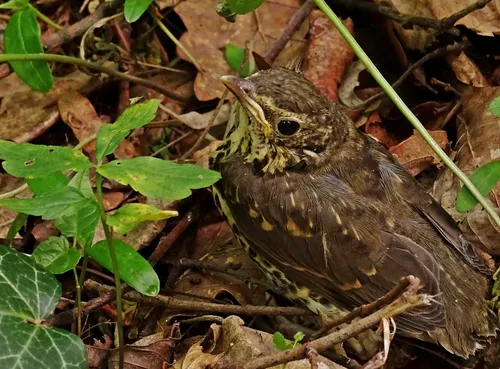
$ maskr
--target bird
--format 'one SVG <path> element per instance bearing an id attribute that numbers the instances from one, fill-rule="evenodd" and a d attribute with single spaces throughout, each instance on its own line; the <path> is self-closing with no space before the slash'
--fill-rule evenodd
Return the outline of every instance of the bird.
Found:
<path id="1" fill-rule="evenodd" d="M 286 296 L 316 312 L 327 315 L 339 314 L 375 300 L 397 285 L 402 277 L 412 275 L 420 279 L 422 292 L 433 297 L 431 305 L 408 311 L 396 317 L 399 335 L 439 345 L 452 354 L 465 359 L 473 357 L 497 332 L 496 318 L 486 303 L 490 271 L 448 213 L 430 196 L 413 176 L 375 139 L 359 131 L 337 105 L 322 94 L 301 72 L 274 66 L 245 78 L 224 75 L 220 80 L 236 98 L 231 113 L 231 127 L 222 144 L 211 159 L 211 167 L 220 172 L 221 178 L 213 187 L 214 200 L 242 246 Z"/>

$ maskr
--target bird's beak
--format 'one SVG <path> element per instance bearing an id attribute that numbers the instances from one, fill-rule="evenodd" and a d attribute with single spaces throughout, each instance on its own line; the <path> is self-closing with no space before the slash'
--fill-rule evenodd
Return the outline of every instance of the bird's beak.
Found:
<path id="1" fill-rule="evenodd" d="M 262 109 L 256 101 L 249 96 L 249 92 L 254 88 L 252 82 L 248 80 L 230 75 L 220 77 L 221 82 L 229 89 L 238 100 L 240 103 L 248 112 L 254 119 L 262 125 L 264 130 L 264 133 L 267 137 L 270 133 L 270 129 L 271 125 L 267 121 L 265 117 L 264 113 Z"/>

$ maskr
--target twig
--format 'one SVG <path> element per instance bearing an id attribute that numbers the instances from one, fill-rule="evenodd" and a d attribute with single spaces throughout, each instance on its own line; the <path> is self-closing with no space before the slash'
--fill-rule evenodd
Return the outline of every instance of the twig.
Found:
<path id="1" fill-rule="evenodd" d="M 350 323 L 354 318 L 367 316 L 369 314 L 387 304 L 393 301 L 406 290 L 412 281 L 408 277 L 404 277 L 400 279 L 400 280 L 398 285 L 393 288 L 383 296 L 379 298 L 373 302 L 358 307 L 353 310 L 348 314 L 326 325 L 311 336 L 311 339 L 315 339 L 320 337 L 324 335 L 331 329 L 342 324 L 346 323 Z"/>
<path id="2" fill-rule="evenodd" d="M 98 7 L 93 14 L 68 27 L 51 34 L 47 33 L 42 36 L 41 41 L 45 48 L 49 50 L 61 45 L 72 40 L 77 37 L 82 35 L 85 31 L 99 20 L 105 17 L 107 14 L 112 13 L 123 3 L 123 0 L 113 0 L 115 1 L 105 2 Z"/>
<path id="3" fill-rule="evenodd" d="M 286 316 L 306 315 L 310 316 L 315 314 L 308 309 L 296 307 L 275 307 L 248 305 L 242 306 L 238 305 L 220 304 L 197 301 L 194 304 L 193 301 L 168 296 L 158 295 L 154 297 L 144 296 L 134 290 L 125 294 L 123 298 L 127 300 L 159 306 L 172 310 L 206 313 L 233 314 L 249 316 L 259 315 L 268 316 L 277 316 L 281 315 Z M 84 288 L 91 291 L 102 293 L 109 293 L 114 292 L 114 287 L 101 284 L 92 280 L 87 280 L 84 284 Z"/>
<path id="4" fill-rule="evenodd" d="M 150 264 L 154 267 L 161 259 L 170 248 L 173 244 L 193 221 L 197 218 L 198 214 L 197 208 L 194 208 L 194 210 L 189 211 L 176 225 L 169 234 L 162 238 L 152 254 L 151 255 L 148 260 Z"/>
<path id="5" fill-rule="evenodd" d="M 378 3 L 374 3 L 366 1 L 342 0 L 337 0 L 337 2 L 349 7 L 354 7 L 366 11 L 381 14 L 398 23 L 402 24 L 403 28 L 410 28 L 415 25 L 425 29 L 435 29 L 442 32 L 446 32 L 456 36 L 460 35 L 460 31 L 453 26 L 457 21 L 474 11 L 482 8 L 488 4 L 492 0 L 479 0 L 471 5 L 455 13 L 448 17 L 441 19 L 436 19 L 417 16 L 401 13 L 393 9 L 384 2 Z"/>
<path id="6" fill-rule="evenodd" d="M 425 55 L 420 59 L 416 62 L 409 66 L 407 70 L 392 84 L 392 88 L 396 89 L 398 87 L 418 68 L 428 61 L 448 54 L 457 52 L 462 51 L 467 48 L 471 45 L 469 41 L 465 41 L 460 43 L 456 43 L 452 45 L 448 45 L 437 49 Z M 353 105 L 352 109 L 361 109 L 365 107 L 373 102 L 386 95 L 386 91 L 383 91 L 354 106 Z"/>
<path id="7" fill-rule="evenodd" d="M 155 82 L 120 72 L 112 68 L 77 58 L 62 55 L 52 54 L 0 54 L 0 62 L 19 61 L 32 61 L 39 60 L 72 64 L 107 74 L 118 79 L 127 81 L 150 88 L 166 96 L 179 101 L 188 101 L 188 97 L 181 96 L 159 85 Z"/>
<path id="8" fill-rule="evenodd" d="M 318 369 L 318 362 L 317 364 L 318 353 L 316 349 L 309 347 L 306 343 L 305 348 L 306 356 L 308 359 L 309 360 L 311 369 Z"/>
<path id="9" fill-rule="evenodd" d="M 284 31 L 282 33 L 280 37 L 271 47 L 265 54 L 264 59 L 270 64 L 272 64 L 284 48 L 293 35 L 294 35 L 311 12 L 316 6 L 313 0 L 307 0 L 297 11 L 292 17 Z"/>
<path id="10" fill-rule="evenodd" d="M 183 258 L 179 261 L 178 265 L 186 268 L 190 268 L 206 270 L 218 272 L 226 274 L 247 282 L 260 286 L 267 289 L 273 289 L 274 287 L 268 284 L 241 274 L 234 270 L 231 265 L 227 266 L 223 266 L 216 263 L 204 260 L 196 260 Z"/>
<path id="11" fill-rule="evenodd" d="M 299 346 L 292 349 L 257 358 L 247 364 L 243 369 L 262 369 L 296 360 L 303 359 L 306 355 L 306 347 L 309 349 L 314 349 L 320 352 L 324 351 L 339 343 L 343 342 L 352 337 L 353 337 L 377 324 L 384 318 L 388 318 L 402 313 L 412 308 L 430 304 L 431 298 L 427 295 L 416 295 L 419 283 L 418 278 L 412 278 L 413 280 L 405 293 L 390 304 L 368 316 L 361 319 L 345 327 L 326 336 L 310 342 L 305 345 Z"/>
<path id="12" fill-rule="evenodd" d="M 214 111 L 212 118 L 209 123 L 205 128 L 202 133 L 197 140 L 190 149 L 181 156 L 178 161 L 181 162 L 185 160 L 191 156 L 194 152 L 201 144 L 216 121 L 217 116 L 221 109 L 224 104 L 224 101 L 228 93 L 227 88 L 223 93 Z"/>

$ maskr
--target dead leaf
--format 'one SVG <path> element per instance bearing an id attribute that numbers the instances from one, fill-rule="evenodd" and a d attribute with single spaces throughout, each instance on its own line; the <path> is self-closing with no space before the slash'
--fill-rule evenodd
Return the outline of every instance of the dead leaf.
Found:
<path id="1" fill-rule="evenodd" d="M 499 158 L 500 136 L 500 118 L 494 115 L 489 111 L 488 106 L 494 98 L 500 97 L 500 87 L 489 87 L 481 88 L 467 87 L 464 91 L 462 99 L 462 110 L 457 117 L 457 141 L 455 162 L 468 177 L 475 170 L 485 164 Z M 433 194 L 436 199 L 459 224 L 466 236 L 493 256 L 500 256 L 500 229 L 494 223 L 481 206 L 477 206 L 467 213 L 458 213 L 455 206 L 458 193 L 462 185 L 458 179 L 447 169 L 438 179 L 434 185 Z M 486 198 L 492 203 L 496 210 L 500 215 L 500 182 L 493 189 Z"/>
<path id="2" fill-rule="evenodd" d="M 86 345 L 87 350 L 88 354 L 88 364 L 90 369 L 96 369 L 101 368 L 103 363 L 106 358 L 111 347 L 113 343 L 110 337 L 105 334 L 104 337 L 104 342 L 99 341 L 94 339 L 94 345 Z"/>
<path id="3" fill-rule="evenodd" d="M 428 130 L 437 130 L 442 129 L 449 120 L 453 114 L 454 115 L 453 111 L 457 103 L 456 101 L 448 102 L 444 103 L 436 101 L 427 101 L 423 103 L 416 106 L 412 109 L 413 113 L 415 114 Z"/>
<path id="4" fill-rule="evenodd" d="M 214 155 L 218 148 L 222 143 L 222 141 L 212 141 L 204 148 L 195 152 L 193 155 L 193 159 L 195 160 L 196 165 L 197 165 L 205 169 L 209 169 L 209 162 L 210 158 Z"/>
<path id="5" fill-rule="evenodd" d="M 346 72 L 341 84 L 339 88 L 339 99 L 345 106 L 349 107 L 353 107 L 362 103 L 363 101 L 356 94 L 354 90 L 359 84 L 359 74 L 366 68 L 362 62 L 358 60 L 351 64 Z"/>
<path id="6" fill-rule="evenodd" d="M 191 128 L 196 130 L 200 130 L 206 128 L 212 119 L 215 111 L 211 111 L 206 113 L 201 114 L 195 111 L 192 111 L 178 116 L 178 119 L 184 124 Z M 229 104 L 224 104 L 219 111 L 212 127 L 222 124 L 226 123 L 229 119 L 230 112 L 231 108 Z"/>
<path id="7" fill-rule="evenodd" d="M 449 54 L 445 57 L 447 61 L 453 70 L 458 80 L 464 84 L 476 87 L 485 87 L 490 85 L 483 75 L 476 63 L 469 58 L 463 51 L 458 56 L 453 54 Z"/>
<path id="8" fill-rule="evenodd" d="M 6 193 L 11 191 L 23 185 L 25 182 L 23 178 L 14 177 L 8 174 L 0 174 L 0 194 Z M 11 224 L 17 215 L 17 213 L 9 209 L 4 207 L 0 207 L 0 238 L 4 238 L 6 237 Z M 31 190 L 27 189 L 14 197 L 19 198 L 25 198 L 32 196 Z"/>
<path id="9" fill-rule="evenodd" d="M 18 78 L 16 74 L 14 73 L 0 80 L 0 97 L 2 100 L 0 104 L 0 139 L 8 140 L 12 140 L 18 143 L 27 142 L 37 137 L 53 125 L 59 117 L 59 113 L 55 104 L 60 97 L 66 95 L 71 91 L 80 90 L 90 79 L 91 77 L 79 71 L 76 71 L 64 77 L 54 77 L 54 87 L 47 93 L 40 93 L 33 90 Z"/>
<path id="10" fill-rule="evenodd" d="M 430 1 L 426 0 L 375 0 L 376 3 L 389 3 L 393 8 L 402 13 L 428 18 L 441 19 L 448 17 L 461 10 L 471 5 L 472 0 L 434 0 Z M 489 3 L 482 9 L 477 10 L 460 19 L 455 25 L 463 25 L 480 35 L 489 36 L 500 33 L 500 9 L 498 0 L 494 0 Z M 427 30 L 417 27 L 410 29 L 404 29 L 399 23 L 394 23 L 395 27 L 407 48 L 413 49 L 417 49 L 422 51 L 435 40 L 436 31 L 431 29 Z"/>
<path id="11" fill-rule="evenodd" d="M 229 43 L 237 45 L 244 48 L 247 41 L 252 41 L 252 50 L 262 55 L 280 36 L 291 18 L 303 2 L 299 0 L 278 0 L 270 2 L 265 2 L 255 11 L 245 15 L 238 16 L 235 23 L 229 23 L 215 12 L 218 0 L 191 0 L 182 2 L 174 8 L 183 21 L 188 31 L 181 36 L 180 41 L 201 65 L 204 71 L 197 73 L 194 89 L 196 96 L 200 101 L 205 101 L 220 97 L 225 90 L 219 79 L 222 75 L 234 74 L 225 60 L 224 47 Z M 302 26 L 279 56 L 275 64 L 284 66 L 302 52 L 305 46 L 304 38 L 308 31 L 308 22 L 304 22 Z M 181 50 L 177 49 L 178 55 L 184 60 L 189 60 Z"/>
<path id="12" fill-rule="evenodd" d="M 427 168 L 434 165 L 439 168 L 443 165 L 439 158 L 424 140 L 421 135 L 414 131 L 414 134 L 410 137 L 396 146 L 391 147 L 389 150 L 406 169 L 410 171 L 413 176 L 417 175 Z M 448 140 L 446 132 L 441 130 L 428 132 L 443 150 L 447 146 Z"/>
<path id="13" fill-rule="evenodd" d="M 114 209 L 118 208 L 123 201 L 124 201 L 127 196 L 125 193 L 118 191 L 114 191 L 112 192 L 107 192 L 103 193 L 103 203 L 105 211 L 113 210 Z"/>
<path id="14" fill-rule="evenodd" d="M 311 26 L 309 34 L 309 46 L 304 59 L 304 75 L 326 96 L 336 103 L 338 100 L 338 87 L 346 70 L 354 59 L 354 52 L 323 12 L 319 10 L 315 10 L 310 14 Z M 342 22 L 351 33 L 354 34 L 354 25 L 351 19 L 349 18 Z"/>
<path id="15" fill-rule="evenodd" d="M 124 349 L 125 368 L 137 368 L 160 369 L 166 368 L 168 366 L 172 363 L 172 355 L 175 345 L 175 341 L 172 339 L 165 339 L 162 332 L 142 338 L 130 345 L 126 345 Z M 118 349 L 113 349 L 108 360 L 108 368 L 113 369 L 118 368 L 119 356 Z"/>
<path id="16" fill-rule="evenodd" d="M 34 226 L 31 232 L 38 244 L 47 240 L 52 236 L 57 236 L 60 234 L 59 230 L 55 226 L 55 220 L 44 220 Z"/>
<path id="17" fill-rule="evenodd" d="M 365 133 L 375 138 L 378 142 L 387 147 L 392 147 L 398 144 L 397 139 L 390 133 L 386 129 L 381 120 L 379 113 L 375 111 L 371 113 L 366 122 L 364 126 Z"/>

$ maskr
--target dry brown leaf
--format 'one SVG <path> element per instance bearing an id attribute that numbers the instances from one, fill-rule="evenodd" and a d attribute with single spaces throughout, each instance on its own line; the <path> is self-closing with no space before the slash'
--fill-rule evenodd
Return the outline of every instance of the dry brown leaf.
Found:
<path id="1" fill-rule="evenodd" d="M 383 145 L 387 147 L 391 147 L 396 146 L 398 142 L 396 138 L 391 134 L 387 130 L 383 124 L 380 117 L 379 113 L 375 111 L 370 114 L 366 122 L 364 127 L 365 133 L 375 138 L 379 142 Z"/>
<path id="2" fill-rule="evenodd" d="M 224 54 L 224 46 L 231 43 L 244 48 L 247 41 L 253 41 L 252 50 L 263 55 L 280 36 L 287 25 L 290 19 L 300 6 L 302 2 L 298 0 L 277 0 L 270 2 L 265 2 L 254 12 L 242 16 L 238 16 L 235 23 L 230 23 L 216 13 L 217 0 L 191 0 L 182 2 L 174 8 L 183 21 L 187 29 L 180 39 L 181 42 L 201 65 L 204 71 L 197 73 L 194 89 L 197 98 L 202 101 L 210 100 L 221 96 L 225 89 L 218 79 L 224 74 L 234 74 L 227 63 Z M 286 65 L 300 54 L 305 46 L 304 38 L 308 30 L 308 22 L 304 22 L 299 31 L 295 34 L 277 59 L 275 65 Z M 189 60 L 179 48 L 178 55 L 185 60 Z"/>
<path id="3" fill-rule="evenodd" d="M 88 363 L 90 369 L 96 369 L 101 368 L 103 363 L 107 356 L 109 351 L 112 346 L 113 342 L 110 337 L 105 334 L 104 337 L 104 342 L 96 340 L 95 341 L 94 345 L 86 345 L 87 350 L 88 354 Z"/>
<path id="4" fill-rule="evenodd" d="M 6 193 L 15 189 L 19 187 L 25 183 L 24 179 L 20 178 L 14 177 L 8 174 L 0 174 L 0 194 Z M 0 238 L 5 238 L 12 222 L 18 213 L 4 207 L 0 207 Z M 32 195 L 31 190 L 27 189 L 15 197 L 22 198 L 31 197 Z"/>
<path id="5" fill-rule="evenodd" d="M 436 101 L 427 101 L 423 103 L 416 106 L 412 109 L 413 112 L 422 123 L 428 130 L 437 130 L 442 129 L 451 117 L 457 102 L 453 101 L 444 103 Z"/>
<path id="6" fill-rule="evenodd" d="M 457 12 L 471 5 L 476 0 L 380 0 L 375 0 L 376 3 L 388 2 L 399 12 L 422 17 L 440 19 L 448 17 Z M 493 0 L 482 9 L 474 11 L 458 21 L 455 25 L 463 25 L 477 33 L 482 35 L 489 36 L 500 33 L 500 0 Z M 417 27 L 408 30 L 403 28 L 400 24 L 395 23 L 395 27 L 406 47 L 413 49 L 424 50 L 435 38 L 436 31 L 432 30 L 427 30 Z"/>
<path id="7" fill-rule="evenodd" d="M 338 100 L 338 87 L 346 70 L 354 59 L 354 52 L 328 18 L 319 10 L 315 10 L 310 14 L 311 22 L 309 45 L 304 60 L 304 75 L 326 96 L 336 103 Z M 350 18 L 342 21 L 351 34 L 354 34 L 354 24 Z"/>
<path id="8" fill-rule="evenodd" d="M 111 192 L 107 192 L 103 193 L 103 203 L 105 211 L 110 211 L 110 210 L 118 208 L 120 205 L 125 199 L 127 195 L 125 193 L 118 191 L 113 191 Z"/>
<path id="9" fill-rule="evenodd" d="M 66 95 L 69 91 L 80 90 L 90 79 L 91 77 L 79 71 L 76 71 L 64 77 L 54 77 L 54 87 L 47 93 L 41 93 L 33 90 L 18 78 L 14 73 L 0 80 L 0 99 L 2 99 L 0 106 L 0 139 L 8 140 L 12 140 L 18 143 L 30 141 L 38 136 L 49 128 L 56 122 L 59 117 L 59 113 L 55 104 L 60 97 Z"/>
<path id="10" fill-rule="evenodd" d="M 487 80 L 483 75 L 476 63 L 472 60 L 463 52 L 458 55 L 449 54 L 445 57 L 450 66 L 453 70 L 458 80 L 464 84 L 476 87 L 485 87 L 490 85 Z"/>
<path id="11" fill-rule="evenodd" d="M 414 134 L 410 137 L 396 146 L 391 147 L 389 150 L 397 159 L 401 165 L 402 165 L 415 176 L 417 175 L 427 168 L 434 165 L 439 168 L 443 165 L 439 158 L 424 140 L 421 135 L 414 131 Z M 447 146 L 448 140 L 446 132 L 441 130 L 428 132 L 443 150 Z"/>
<path id="12" fill-rule="evenodd" d="M 47 240 L 52 236 L 58 236 L 60 233 L 58 229 L 56 228 L 54 220 L 44 220 L 34 226 L 31 232 L 36 241 L 39 243 L 43 242 Z"/>
<path id="13" fill-rule="evenodd" d="M 457 118 L 457 151 L 455 160 L 460 169 L 468 176 L 475 170 L 485 164 L 499 158 L 500 136 L 500 118 L 494 115 L 489 111 L 488 106 L 494 98 L 500 97 L 500 87 L 477 88 L 469 87 L 464 90 L 462 101 L 463 107 Z M 451 171 L 447 170 L 438 179 L 434 186 L 434 196 L 455 220 L 460 222 L 460 226 L 464 233 L 487 251 L 491 256 L 500 256 L 500 230 L 481 207 L 477 206 L 467 213 L 458 213 L 455 207 L 456 199 L 461 186 L 460 181 L 452 175 Z M 487 198 L 492 202 L 495 209 L 500 215 L 500 182 L 489 194 Z"/>

